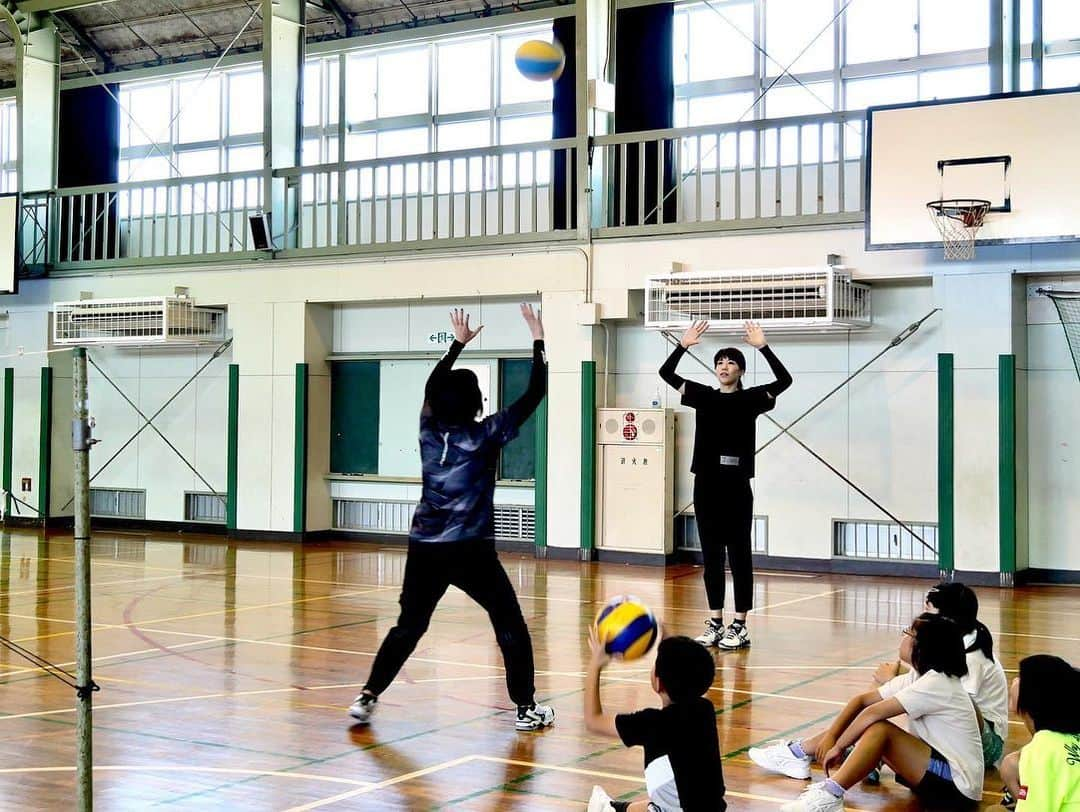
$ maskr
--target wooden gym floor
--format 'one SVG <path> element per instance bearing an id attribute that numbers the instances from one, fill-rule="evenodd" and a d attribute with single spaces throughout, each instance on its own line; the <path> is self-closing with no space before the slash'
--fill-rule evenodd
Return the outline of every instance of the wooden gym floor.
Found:
<path id="1" fill-rule="evenodd" d="M 380 640 L 393 623 L 404 562 L 403 548 L 343 543 L 227 543 L 219 538 L 101 532 L 92 546 L 95 676 L 95 792 L 97 809 L 374 810 L 581 810 L 595 782 L 619 798 L 643 792 L 641 752 L 584 731 L 581 720 L 586 627 L 605 597 L 627 592 L 641 596 L 678 633 L 697 635 L 705 613 L 700 570 L 689 566 L 659 568 L 547 561 L 506 554 L 503 560 L 520 597 L 536 646 L 538 698 L 556 707 L 556 727 L 533 735 L 515 732 L 498 651 L 484 613 L 461 593 L 451 589 L 398 682 L 385 693 L 372 727 L 352 727 L 345 709 L 362 685 Z M 920 611 L 929 582 L 762 572 L 757 577 L 752 650 L 718 655 L 718 679 L 713 689 L 731 809 L 770 810 L 799 793 L 801 783 L 759 773 L 745 757 L 745 748 L 774 737 L 803 735 L 826 722 L 852 693 L 867 684 L 876 663 L 895 657 L 900 629 Z M 70 689 L 3 650 L 0 659 L 0 807 L 28 809 L 69 809 L 74 795 L 74 696 Z M 0 553 L 0 634 L 73 671 L 73 545 L 69 536 L 4 531 Z M 1011 590 L 979 589 L 982 613 L 1008 670 L 1028 653 L 1051 652 L 1080 662 L 1075 588 L 1042 587 Z M 605 708 L 614 712 L 654 705 L 646 661 L 612 665 L 602 688 Z M 913 810 L 919 808 L 888 774 L 880 787 L 864 786 L 849 794 L 849 810 Z M 1001 784 L 992 773 L 985 782 L 984 808 L 994 807 Z M 1009 750 L 1027 741 L 1025 730 L 1015 721 L 1009 729 Z"/>

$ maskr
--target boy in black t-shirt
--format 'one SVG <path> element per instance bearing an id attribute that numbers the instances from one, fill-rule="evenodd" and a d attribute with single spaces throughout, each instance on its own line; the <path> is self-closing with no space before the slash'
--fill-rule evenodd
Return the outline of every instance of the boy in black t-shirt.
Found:
<path id="1" fill-rule="evenodd" d="M 644 747 L 645 776 L 648 798 L 626 802 L 614 801 L 599 786 L 594 787 L 587 812 L 722 812 L 727 809 L 714 707 L 705 696 L 715 677 L 715 665 L 708 651 L 686 636 L 661 639 L 651 677 L 652 687 L 662 700 L 662 709 L 648 708 L 632 713 L 613 715 L 603 713 L 599 692 L 600 671 L 611 659 L 593 629 L 590 635 L 592 654 L 585 685 L 585 723 L 588 730 L 617 737 L 628 747 Z"/>

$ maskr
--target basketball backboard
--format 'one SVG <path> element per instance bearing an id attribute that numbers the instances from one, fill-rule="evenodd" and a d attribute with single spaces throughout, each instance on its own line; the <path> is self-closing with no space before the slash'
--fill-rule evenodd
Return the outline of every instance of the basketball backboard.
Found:
<path id="1" fill-rule="evenodd" d="M 941 238 L 925 207 L 928 201 L 945 198 L 973 198 L 991 201 L 991 210 L 978 234 L 977 245 L 1080 240 L 1080 208 L 1075 201 L 1075 190 L 1080 187 L 1080 152 L 1076 147 L 1076 130 L 1080 117 L 1080 91 L 1072 89 L 878 107 L 867 109 L 866 246 L 868 250 L 941 246 Z"/>

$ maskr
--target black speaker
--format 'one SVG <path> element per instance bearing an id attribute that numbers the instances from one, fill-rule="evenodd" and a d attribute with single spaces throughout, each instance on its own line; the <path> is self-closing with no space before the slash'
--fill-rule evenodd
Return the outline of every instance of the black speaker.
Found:
<path id="1" fill-rule="evenodd" d="M 249 215 L 249 224 L 252 240 L 254 250 L 263 251 L 271 251 L 275 250 L 272 240 L 270 226 L 269 215 L 264 213 Z"/>

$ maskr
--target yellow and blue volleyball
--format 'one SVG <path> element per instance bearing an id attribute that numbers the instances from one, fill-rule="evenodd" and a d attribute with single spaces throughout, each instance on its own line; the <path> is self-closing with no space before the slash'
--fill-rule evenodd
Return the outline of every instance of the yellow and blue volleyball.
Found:
<path id="1" fill-rule="evenodd" d="M 548 42 L 539 40 L 528 40 L 517 49 L 515 56 L 515 62 L 522 75 L 526 78 L 533 81 L 557 80 L 562 73 L 565 65 L 565 53 L 559 41 Z"/>
<path id="2" fill-rule="evenodd" d="M 609 601 L 597 615 L 595 623 L 599 640 L 604 643 L 605 649 L 609 654 L 628 660 L 639 658 L 648 652 L 658 638 L 658 624 L 651 610 L 643 603 L 632 596 L 617 596 Z"/>

